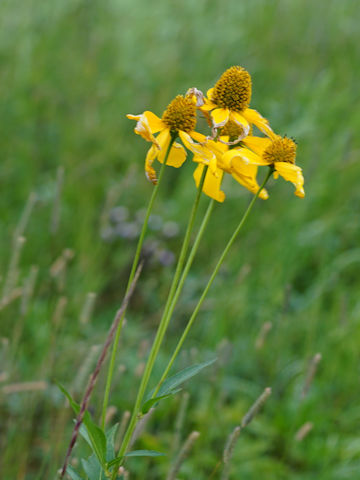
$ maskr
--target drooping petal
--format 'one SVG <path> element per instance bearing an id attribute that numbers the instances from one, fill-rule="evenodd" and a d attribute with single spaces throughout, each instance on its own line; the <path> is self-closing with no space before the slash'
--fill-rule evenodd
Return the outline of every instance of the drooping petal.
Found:
<path id="1" fill-rule="evenodd" d="M 206 145 L 206 137 L 203 135 L 196 132 L 191 132 L 191 135 L 183 131 L 179 131 L 179 135 L 182 141 L 187 148 L 195 155 L 201 158 L 204 164 L 210 165 L 210 168 L 214 169 L 214 164 L 216 168 L 216 157 L 213 151 L 210 150 Z M 193 141 L 194 136 L 198 142 Z"/>
<path id="2" fill-rule="evenodd" d="M 241 126 L 243 130 L 243 134 L 239 137 L 239 140 L 244 138 L 249 134 L 250 130 L 250 125 L 246 118 L 244 116 L 237 112 L 231 112 L 230 115 L 230 120 L 234 121 L 237 125 Z"/>
<path id="3" fill-rule="evenodd" d="M 253 193 L 257 193 L 260 187 L 257 182 L 256 177 L 258 169 L 257 165 L 250 163 L 244 161 L 241 155 L 237 154 L 238 149 L 234 149 L 229 151 L 222 156 L 222 161 L 217 164 L 225 171 L 226 171 L 232 175 L 236 181 L 245 187 Z M 258 196 L 263 199 L 267 199 L 268 195 L 267 191 L 263 189 Z"/>
<path id="4" fill-rule="evenodd" d="M 158 160 L 162 163 L 167 151 L 170 141 L 171 138 L 170 131 L 167 127 L 166 129 L 162 130 L 157 137 L 158 147 L 159 147 Z"/>
<path id="5" fill-rule="evenodd" d="M 226 163 L 231 162 L 234 157 L 240 157 L 246 164 L 259 165 L 269 165 L 269 163 L 260 156 L 253 152 L 247 148 L 235 148 L 230 150 L 224 154 L 224 160 Z"/>
<path id="6" fill-rule="evenodd" d="M 185 162 L 187 154 L 186 151 L 183 146 L 176 142 L 175 141 L 171 148 L 167 161 L 167 165 L 177 168 L 181 167 L 184 162 Z"/>
<path id="7" fill-rule="evenodd" d="M 228 150 L 228 146 L 222 143 L 218 142 L 217 142 L 206 136 L 202 134 L 195 131 L 193 131 L 189 134 L 196 142 L 201 144 L 201 146 L 205 147 L 215 154 L 216 156 L 221 154 Z"/>
<path id="8" fill-rule="evenodd" d="M 145 111 L 143 114 L 147 121 L 151 131 L 151 133 L 156 133 L 160 131 L 166 127 L 166 126 L 159 117 L 152 112 L 150 111 Z"/>
<path id="9" fill-rule="evenodd" d="M 153 144 L 148 151 L 146 156 L 145 163 L 145 174 L 148 180 L 152 182 L 155 186 L 157 184 L 157 180 L 156 173 L 153 167 L 152 166 L 153 162 L 158 154 L 159 152 L 158 148 Z"/>
<path id="10" fill-rule="evenodd" d="M 167 159 L 166 164 L 173 167 L 178 168 L 183 164 L 186 159 L 186 151 L 179 143 L 175 142 L 172 146 Z M 169 129 L 165 129 L 158 135 L 157 139 L 160 146 L 160 150 L 158 154 L 158 159 L 160 163 L 163 163 L 165 157 L 170 143 L 171 137 Z"/>
<path id="11" fill-rule="evenodd" d="M 255 178 L 251 179 L 248 177 L 244 177 L 235 173 L 231 174 L 235 180 L 246 188 L 250 191 L 255 194 L 257 193 L 260 187 Z M 258 197 L 264 200 L 268 199 L 269 196 L 267 190 L 263 188 Z"/>
<path id="12" fill-rule="evenodd" d="M 302 171 L 300 167 L 294 164 L 286 162 L 275 162 L 274 166 L 275 168 L 274 177 L 277 177 L 276 173 L 283 177 L 284 179 L 293 183 L 295 187 L 295 195 L 301 198 L 304 198 L 305 194 L 303 186 L 304 184 L 304 178 L 302 174 Z"/>
<path id="13" fill-rule="evenodd" d="M 258 166 L 251 164 L 246 164 L 239 156 L 235 156 L 232 160 L 232 174 L 233 178 L 250 191 L 255 194 L 257 193 L 260 187 L 258 183 L 256 178 L 258 170 Z M 262 189 L 259 195 L 260 198 L 264 199 L 268 199 L 268 194 L 266 190 Z"/>
<path id="14" fill-rule="evenodd" d="M 260 113 L 253 109 L 248 108 L 243 112 L 243 116 L 249 121 L 249 123 L 253 124 L 263 133 L 273 139 L 276 135 L 275 134 L 271 128 L 267 119 L 263 117 Z"/>
<path id="15" fill-rule="evenodd" d="M 232 175 L 234 173 L 239 176 L 248 178 L 249 179 L 255 179 L 257 174 L 258 167 L 256 165 L 250 164 L 245 163 L 240 156 L 234 156 L 231 161 L 231 171 Z"/>
<path id="16" fill-rule="evenodd" d="M 213 127 L 218 128 L 223 127 L 227 122 L 229 120 L 230 112 L 228 109 L 220 108 L 214 108 L 216 109 L 212 110 L 210 114 L 213 122 Z"/>
<path id="17" fill-rule="evenodd" d="M 271 140 L 268 138 L 253 136 L 250 135 L 243 139 L 243 143 L 254 152 L 260 156 L 262 155 L 265 149 L 271 145 Z"/>
<path id="18" fill-rule="evenodd" d="M 215 175 L 209 168 L 206 173 L 202 191 L 209 197 L 214 199 L 219 202 L 223 202 L 225 198 L 225 194 L 221 189 L 220 191 L 223 175 L 223 171 L 218 168 Z M 204 167 L 205 168 L 203 164 L 199 164 L 195 170 L 193 175 L 195 180 L 196 185 L 198 188 L 203 171 Z"/>
<path id="19" fill-rule="evenodd" d="M 158 145 L 157 141 L 153 134 L 163 130 L 165 126 L 160 118 L 150 111 L 146 111 L 142 114 L 138 115 L 127 114 L 127 118 L 138 121 L 134 130 L 135 133 L 141 136 L 146 140 Z"/>

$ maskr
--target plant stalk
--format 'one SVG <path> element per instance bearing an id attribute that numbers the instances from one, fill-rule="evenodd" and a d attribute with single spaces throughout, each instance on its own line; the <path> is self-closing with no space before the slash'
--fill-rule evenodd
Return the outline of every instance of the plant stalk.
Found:
<path id="1" fill-rule="evenodd" d="M 189 320 L 169 362 L 156 388 L 152 397 L 153 398 L 155 397 L 165 379 L 166 379 L 171 368 L 193 324 L 205 298 L 224 260 L 242 228 L 252 209 L 261 191 L 265 186 L 273 172 L 273 168 L 270 168 L 268 173 L 258 191 L 251 201 L 239 223 L 220 257 L 202 294 Z M 197 239 L 195 241 L 196 244 Z"/>
<path id="2" fill-rule="evenodd" d="M 172 136 L 163 162 L 160 169 L 157 183 L 153 189 L 148 205 L 136 250 L 126 289 L 125 295 L 127 294 L 134 278 L 139 261 L 143 244 L 147 229 L 148 223 L 155 200 L 157 196 L 164 173 L 167 159 L 169 155 L 172 146 L 176 138 L 175 136 Z M 107 376 L 102 410 L 101 423 L 103 430 L 105 426 L 106 413 L 108 406 L 110 391 L 115 365 L 116 356 L 120 337 L 124 321 L 126 310 L 124 310 L 118 326 L 116 332 L 109 364 Z"/>
<path id="3" fill-rule="evenodd" d="M 121 458 L 126 452 L 137 422 L 141 415 L 140 410 L 148 383 L 165 334 L 171 317 L 168 313 L 179 282 L 190 240 L 190 238 L 198 208 L 207 169 L 208 168 L 204 168 L 190 215 L 187 227 L 175 272 L 168 296 L 164 310 L 149 356 L 141 381 L 131 418 L 128 427 L 118 454 Z M 115 473 L 116 467 L 112 478 L 116 479 Z"/>

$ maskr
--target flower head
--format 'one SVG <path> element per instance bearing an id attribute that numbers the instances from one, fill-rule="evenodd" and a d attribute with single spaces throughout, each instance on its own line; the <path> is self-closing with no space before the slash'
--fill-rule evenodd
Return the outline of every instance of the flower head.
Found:
<path id="1" fill-rule="evenodd" d="M 248 108 L 251 98 L 252 89 L 251 77 L 249 73 L 243 68 L 239 66 L 233 66 L 224 72 L 215 85 L 211 93 L 211 101 L 222 108 L 231 110 L 237 112 L 241 112 L 247 108 Z"/>
<path id="2" fill-rule="evenodd" d="M 209 111 L 215 131 L 225 126 L 229 120 L 243 127 L 243 138 L 249 133 L 252 123 L 265 134 L 272 137 L 274 134 L 267 120 L 263 117 L 255 110 L 249 108 L 252 90 L 251 76 L 245 69 L 239 66 L 233 66 L 224 72 L 213 88 L 207 92 L 208 97 L 205 101 L 205 104 L 199 108 L 205 112 Z"/>
<path id="3" fill-rule="evenodd" d="M 296 154 L 296 144 L 291 138 L 275 135 L 272 139 L 253 136 L 249 136 L 244 139 L 243 143 L 246 147 L 242 147 L 230 150 L 225 154 L 225 160 L 229 162 L 234 162 L 236 158 L 241 162 L 249 166 L 251 165 L 256 166 L 268 165 L 274 167 L 274 177 L 282 176 L 284 179 L 293 183 L 295 187 L 295 195 L 301 198 L 305 197 L 304 187 L 303 189 L 304 181 L 301 168 L 295 164 Z"/>
<path id="4" fill-rule="evenodd" d="M 152 165 L 155 159 L 163 163 L 171 141 L 173 142 L 166 161 L 167 165 L 177 168 L 183 164 L 186 158 L 186 152 L 183 146 L 173 140 L 179 136 L 185 146 L 191 151 L 199 157 L 204 164 L 210 165 L 213 170 L 215 168 L 216 158 L 214 154 L 201 144 L 206 140 L 205 136 L 195 132 L 196 120 L 196 96 L 191 94 L 184 97 L 179 95 L 170 103 L 164 112 L 161 119 L 151 112 L 147 111 L 139 115 L 134 115 L 128 114 L 127 117 L 137 121 L 134 131 L 152 144 L 147 154 L 145 162 L 145 172 L 148 179 L 155 184 L 157 183 L 156 173 Z M 156 137 L 153 135 L 159 133 Z"/>
<path id="5" fill-rule="evenodd" d="M 287 137 L 281 137 L 279 136 L 272 141 L 265 149 L 263 152 L 263 156 L 264 160 L 270 164 L 274 164 L 278 162 L 285 162 L 294 164 L 296 156 L 296 143 L 291 139 Z"/>
<path id="6" fill-rule="evenodd" d="M 223 130 L 228 134 L 220 137 L 218 142 L 211 140 L 207 140 L 207 147 L 216 154 L 217 163 L 215 171 L 208 169 L 205 178 L 203 188 L 203 192 L 210 197 L 220 202 L 225 201 L 225 194 L 221 189 L 224 173 L 228 173 L 239 183 L 253 193 L 256 194 L 260 187 L 256 179 L 258 169 L 257 165 L 247 164 L 237 157 L 231 157 L 227 156 L 227 152 L 235 152 L 237 147 L 230 149 L 231 139 L 238 137 L 242 127 L 229 122 Z M 193 161 L 199 161 L 199 165 L 194 173 L 194 178 L 197 185 L 199 184 L 204 166 L 195 156 Z M 258 196 L 264 200 L 268 198 L 268 192 L 263 188 Z"/>
<path id="7" fill-rule="evenodd" d="M 196 125 L 196 104 L 193 100 L 191 96 L 182 97 L 182 95 L 178 95 L 168 106 L 164 112 L 162 118 L 162 122 L 169 128 L 171 132 L 177 132 L 182 131 L 188 133 L 192 132 Z"/>

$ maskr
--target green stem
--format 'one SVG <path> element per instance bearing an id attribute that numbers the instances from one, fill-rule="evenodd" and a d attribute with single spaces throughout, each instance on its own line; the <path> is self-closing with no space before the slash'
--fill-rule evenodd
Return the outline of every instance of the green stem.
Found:
<path id="1" fill-rule="evenodd" d="M 144 240 L 147 229 L 148 223 L 155 199 L 156 199 L 161 182 L 165 169 L 167 159 L 176 137 L 172 136 L 163 162 L 160 169 L 157 184 L 153 189 L 146 213 L 136 250 L 132 266 L 127 285 L 125 295 L 127 294 L 134 278 L 139 261 Z M 107 376 L 102 410 L 101 425 L 104 430 L 105 425 L 105 421 L 109 398 L 111 385 L 115 366 L 115 363 L 118 346 L 126 312 L 124 312 L 120 320 L 115 336 Z"/>
<path id="2" fill-rule="evenodd" d="M 198 232 L 192 248 L 182 274 L 168 312 L 168 316 L 171 317 L 176 305 L 189 271 L 192 265 L 195 256 L 199 246 L 200 242 L 205 231 L 215 204 L 215 200 L 211 199 L 210 202 Z M 161 386 L 165 379 L 167 375 L 168 371 L 166 370 L 162 376 L 155 389 L 153 393 L 152 398 L 156 397 Z"/>
<path id="3" fill-rule="evenodd" d="M 190 216 L 176 269 L 170 289 L 162 317 L 149 355 L 141 381 L 130 421 L 121 446 L 118 455 L 121 458 L 126 452 L 138 419 L 141 415 L 140 411 L 144 396 L 153 368 L 156 359 L 169 323 L 171 317 L 168 314 L 180 277 L 183 268 L 188 247 L 201 195 L 207 168 L 204 168 Z M 117 470 L 114 467 L 114 472 Z M 116 478 L 113 474 L 113 479 Z"/>
<path id="4" fill-rule="evenodd" d="M 221 266 L 230 249 L 237 237 L 250 213 L 255 202 L 273 172 L 273 168 L 270 168 L 268 173 L 258 191 L 251 201 L 248 207 L 234 232 L 220 257 L 206 286 L 194 310 L 182 335 L 166 368 L 153 395 L 153 399 L 159 390 L 163 382 L 166 378 L 193 324 L 205 298 Z"/>

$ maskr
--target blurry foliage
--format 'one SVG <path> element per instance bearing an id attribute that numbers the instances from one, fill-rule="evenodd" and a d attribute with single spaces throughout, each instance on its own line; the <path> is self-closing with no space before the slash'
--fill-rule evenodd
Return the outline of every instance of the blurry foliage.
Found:
<path id="1" fill-rule="evenodd" d="M 237 63 L 247 68 L 253 76 L 253 106 L 269 118 L 276 132 L 296 137 L 298 144 L 298 163 L 304 168 L 306 198 L 302 201 L 293 196 L 292 186 L 281 180 L 271 182 L 269 201 L 260 202 L 210 293 L 177 368 L 210 358 L 228 337 L 227 358 L 186 386 L 191 394 L 182 437 L 194 429 L 201 433 L 178 478 L 209 479 L 220 459 L 228 435 L 266 385 L 274 390 L 264 409 L 239 439 L 234 452 L 231 478 L 255 479 L 264 474 L 267 480 L 343 480 L 355 478 L 360 465 L 359 420 L 359 242 L 360 110 L 357 106 L 360 53 L 358 38 L 359 1 L 297 0 L 251 1 L 219 0 L 136 2 L 128 0 L 57 0 L 53 2 L 7 0 L 0 3 L 0 35 L 1 121 L 0 272 L 4 282 L 12 250 L 13 234 L 29 194 L 36 191 L 37 201 L 24 234 L 26 239 L 20 258 L 18 285 L 24 285 L 32 264 L 40 266 L 34 294 L 27 312 L 21 315 L 19 298 L 1 309 L 1 402 L 0 466 L 4 479 L 52 479 L 64 456 L 72 425 L 69 412 L 52 381 L 54 377 L 76 392 L 76 379 L 92 346 L 101 343 L 123 293 L 135 240 L 118 236 L 114 243 L 104 240 L 102 226 L 112 208 L 126 205 L 131 217 L 147 203 L 152 187 L 142 174 L 146 144 L 132 133 L 133 125 L 124 115 L 150 109 L 160 114 L 169 101 L 192 85 L 206 91 L 227 67 Z M 111 397 L 118 410 L 114 422 L 132 405 L 141 369 L 167 290 L 173 267 L 149 263 L 145 268 L 129 310 L 119 358 L 120 371 Z M 249 195 L 229 178 L 225 180 L 226 202 L 218 206 L 175 315 L 161 359 L 165 361 L 217 257 L 248 202 Z M 155 212 L 166 222 L 176 222 L 182 232 L 195 191 L 192 177 L 193 165 L 190 160 L 181 170 L 170 169 Z M 161 403 L 136 448 L 169 451 L 180 397 Z M 128 459 L 131 478 L 165 479 L 171 458 L 149 460 Z M 66 169 L 60 204 L 60 223 L 55 235 L 50 232 L 58 166 Z M 316 352 L 322 352 L 322 361 L 306 398 L 300 399 L 309 363 Z M 94 315 L 88 324 L 78 323 L 87 292 L 98 292 Z M 63 285 L 49 270 L 67 247 L 75 254 L 65 265 Z M 17 382 L 47 381 L 46 388 L 18 393 L 7 390 Z M 261 350 L 254 345 L 264 322 L 273 323 Z M 97 419 L 104 379 L 100 380 L 91 410 Z M 68 299 L 62 318 L 54 320 L 54 312 L 60 295 Z M 293 437 L 307 421 L 314 427 L 300 443 Z M 167 240 L 169 249 L 177 252 L 181 235 Z"/>

